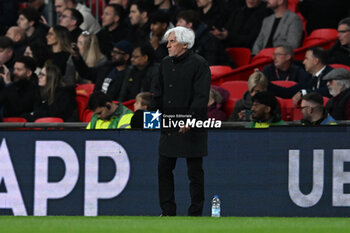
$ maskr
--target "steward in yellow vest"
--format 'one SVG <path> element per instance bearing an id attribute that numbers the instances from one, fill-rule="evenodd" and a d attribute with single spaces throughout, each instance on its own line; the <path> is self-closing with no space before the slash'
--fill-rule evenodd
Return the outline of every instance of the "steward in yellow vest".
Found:
<path id="1" fill-rule="evenodd" d="M 88 108 L 92 110 L 94 114 L 93 115 L 89 124 L 86 129 L 111 129 L 130 128 L 130 122 L 133 115 L 132 111 L 120 103 L 114 103 L 111 98 L 111 97 L 106 94 L 102 93 L 93 93 L 90 97 L 88 105 Z"/>

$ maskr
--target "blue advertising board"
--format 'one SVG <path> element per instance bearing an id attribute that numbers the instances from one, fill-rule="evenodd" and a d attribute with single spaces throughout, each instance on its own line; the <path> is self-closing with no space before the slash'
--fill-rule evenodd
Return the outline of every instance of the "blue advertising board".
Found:
<path id="1" fill-rule="evenodd" d="M 157 215 L 161 213 L 158 202 L 157 169 L 159 131 L 135 131 L 131 130 L 117 131 L 27 131 L 0 131 L 0 215 L 83 215 L 87 216 L 108 215 Z M 221 211 L 223 216 L 350 216 L 350 127 L 342 126 L 330 127 L 280 127 L 265 129 L 214 130 L 209 132 L 208 146 L 209 154 L 204 160 L 205 182 L 205 198 L 204 215 L 210 215 L 211 198 L 216 194 L 220 197 L 222 207 Z M 178 207 L 178 215 L 186 215 L 190 201 L 185 159 L 179 159 L 175 171 L 176 199 Z"/>

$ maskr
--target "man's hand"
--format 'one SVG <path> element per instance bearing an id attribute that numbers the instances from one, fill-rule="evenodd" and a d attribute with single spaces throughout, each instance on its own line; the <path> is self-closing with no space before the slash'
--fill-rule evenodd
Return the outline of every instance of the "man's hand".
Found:
<path id="1" fill-rule="evenodd" d="M 238 114 L 238 116 L 239 120 L 243 120 L 242 121 L 246 119 L 245 114 L 246 116 L 246 110 L 241 110 Z"/>
<path id="2" fill-rule="evenodd" d="M 190 129 L 190 127 L 181 127 L 179 131 L 179 133 L 185 133 L 189 131 Z"/>
<path id="3" fill-rule="evenodd" d="M 0 73 L 0 77 L 3 78 L 5 84 L 7 84 L 11 83 L 11 77 L 9 69 L 4 65 L 0 66 L 2 67 L 3 71 L 4 72 Z"/>
<path id="4" fill-rule="evenodd" d="M 299 102 L 300 102 L 301 98 L 302 97 L 300 92 L 297 92 L 292 98 L 293 104 L 295 107 L 298 106 Z"/>

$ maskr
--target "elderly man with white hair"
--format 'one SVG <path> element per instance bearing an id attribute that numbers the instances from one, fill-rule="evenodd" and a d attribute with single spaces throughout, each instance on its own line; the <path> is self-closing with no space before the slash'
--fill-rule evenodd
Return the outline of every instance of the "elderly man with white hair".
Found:
<path id="1" fill-rule="evenodd" d="M 341 68 L 337 69 L 334 69 L 324 76 L 323 80 L 327 81 L 327 85 L 329 92 L 333 97 L 328 101 L 326 105 L 326 109 L 335 120 L 350 120 L 350 73 L 348 70 Z"/>
<path id="2" fill-rule="evenodd" d="M 167 46 L 169 55 L 162 60 L 160 67 L 160 74 L 155 86 L 153 100 L 151 105 L 151 109 L 161 111 L 164 124 L 161 131 L 159 146 L 158 174 L 160 206 L 162 210 L 162 216 L 176 216 L 176 206 L 174 192 L 174 179 L 173 172 L 178 157 L 186 158 L 187 164 L 188 175 L 190 182 L 190 188 L 191 204 L 188 210 L 188 215 L 193 216 L 198 216 L 202 215 L 204 200 L 204 173 L 202 165 L 203 157 L 207 155 L 207 132 L 203 129 L 182 125 L 178 126 L 172 125 L 165 127 L 165 122 L 171 122 L 176 123 L 190 119 L 202 120 L 203 121 L 207 119 L 207 106 L 209 98 L 210 83 L 211 79 L 210 70 L 208 64 L 204 58 L 190 50 L 194 43 L 195 36 L 193 31 L 184 27 L 179 26 L 171 29 L 166 32 L 164 37 L 168 41 Z"/>

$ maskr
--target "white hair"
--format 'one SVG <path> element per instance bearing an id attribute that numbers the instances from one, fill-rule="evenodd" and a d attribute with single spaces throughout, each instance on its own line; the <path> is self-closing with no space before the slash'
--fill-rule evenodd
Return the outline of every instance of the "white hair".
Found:
<path id="1" fill-rule="evenodd" d="M 168 40 L 170 33 L 174 33 L 175 36 L 177 41 L 182 44 L 188 44 L 187 49 L 191 49 L 193 47 L 195 39 L 195 35 L 192 29 L 189 29 L 181 26 L 177 26 L 177 27 L 170 29 L 166 32 L 164 36 L 165 40 Z"/>

